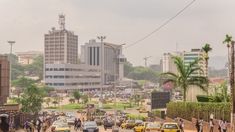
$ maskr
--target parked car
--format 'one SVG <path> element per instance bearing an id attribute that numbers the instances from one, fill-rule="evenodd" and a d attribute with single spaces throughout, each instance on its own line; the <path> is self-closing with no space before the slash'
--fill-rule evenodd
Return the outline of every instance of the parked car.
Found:
<path id="1" fill-rule="evenodd" d="M 85 122 L 84 125 L 83 124 L 81 130 L 82 128 L 82 132 L 91 132 L 89 131 L 95 132 L 99 132 L 99 129 L 97 125 L 94 121 L 87 121 L 89 122 Z"/>
<path id="2" fill-rule="evenodd" d="M 122 130 L 124 128 L 128 129 L 129 128 L 130 129 L 135 127 L 135 121 L 133 120 L 127 120 L 121 124 L 121 125 Z"/>
<path id="3" fill-rule="evenodd" d="M 107 112 L 105 110 L 97 109 L 96 108 L 96 113 L 100 113 L 105 114 Z"/>
<path id="4" fill-rule="evenodd" d="M 96 116 L 94 120 L 95 121 L 97 125 L 102 125 L 102 120 L 106 117 L 104 116 Z"/>
<path id="5" fill-rule="evenodd" d="M 63 131 L 70 131 L 70 125 L 69 127 L 68 123 L 60 123 L 62 124 L 58 124 L 55 129 L 55 132 L 60 131 L 58 132 Z"/>
<path id="6" fill-rule="evenodd" d="M 148 113 L 149 111 L 143 108 L 139 110 L 139 113 Z"/>
<path id="7" fill-rule="evenodd" d="M 177 132 L 181 132 L 181 130 L 177 123 L 173 122 L 165 122 L 161 128 L 161 131 L 168 132 L 173 132 L 171 131 Z"/>
<path id="8" fill-rule="evenodd" d="M 139 125 L 134 127 L 133 131 L 136 132 L 144 132 L 146 127 L 148 123 L 149 122 L 142 122 L 144 123 L 140 124 Z"/>

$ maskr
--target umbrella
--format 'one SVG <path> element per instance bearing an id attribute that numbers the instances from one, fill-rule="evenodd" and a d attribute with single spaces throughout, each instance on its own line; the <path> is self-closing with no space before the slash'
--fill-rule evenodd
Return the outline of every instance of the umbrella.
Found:
<path id="1" fill-rule="evenodd" d="M 10 116 L 7 114 L 1 114 L 0 117 L 3 117 L 8 118 Z"/>

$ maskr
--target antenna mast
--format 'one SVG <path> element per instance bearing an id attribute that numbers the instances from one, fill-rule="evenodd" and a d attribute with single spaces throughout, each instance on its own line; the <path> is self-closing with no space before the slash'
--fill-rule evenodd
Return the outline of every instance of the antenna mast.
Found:
<path id="1" fill-rule="evenodd" d="M 60 28 L 60 30 L 64 30 L 65 28 L 65 14 L 59 14 L 59 23 L 58 21 Z"/>

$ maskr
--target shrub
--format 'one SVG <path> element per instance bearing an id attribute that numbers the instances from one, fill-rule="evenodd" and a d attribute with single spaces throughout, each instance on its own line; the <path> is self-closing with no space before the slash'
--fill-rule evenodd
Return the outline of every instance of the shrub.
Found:
<path id="1" fill-rule="evenodd" d="M 200 102 L 209 102 L 209 97 L 206 95 L 197 95 L 196 98 L 197 96 L 197 101 Z"/>
<path id="2" fill-rule="evenodd" d="M 159 110 L 153 110 L 152 112 L 152 116 L 154 117 L 157 116 L 155 117 L 160 117 L 161 119 L 161 111 Z"/>
<path id="3" fill-rule="evenodd" d="M 203 118 L 204 121 L 209 121 L 210 114 L 212 114 L 214 115 L 214 119 L 218 119 L 222 118 L 226 120 L 226 121 L 230 121 L 230 103 L 220 103 L 202 102 L 171 102 L 167 104 L 167 117 L 173 118 L 178 117 L 191 121 L 192 118 Z"/>
<path id="4" fill-rule="evenodd" d="M 148 117 L 147 116 L 143 115 L 138 114 L 140 115 L 128 114 L 125 116 L 130 117 L 131 120 L 135 120 L 137 118 L 140 120 L 144 120 Z"/>
<path id="5" fill-rule="evenodd" d="M 112 109 L 112 107 L 110 106 L 104 106 L 103 109 Z"/>

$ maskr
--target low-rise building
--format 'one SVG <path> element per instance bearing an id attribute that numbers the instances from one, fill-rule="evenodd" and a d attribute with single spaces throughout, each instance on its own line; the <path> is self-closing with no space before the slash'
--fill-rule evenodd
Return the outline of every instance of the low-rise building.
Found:
<path id="1" fill-rule="evenodd" d="M 29 64 L 33 63 L 34 59 L 39 56 L 43 56 L 44 54 L 44 52 L 42 51 L 29 51 L 27 52 L 15 52 L 15 55 L 18 56 L 18 63 L 22 64 L 23 65 Z"/>

